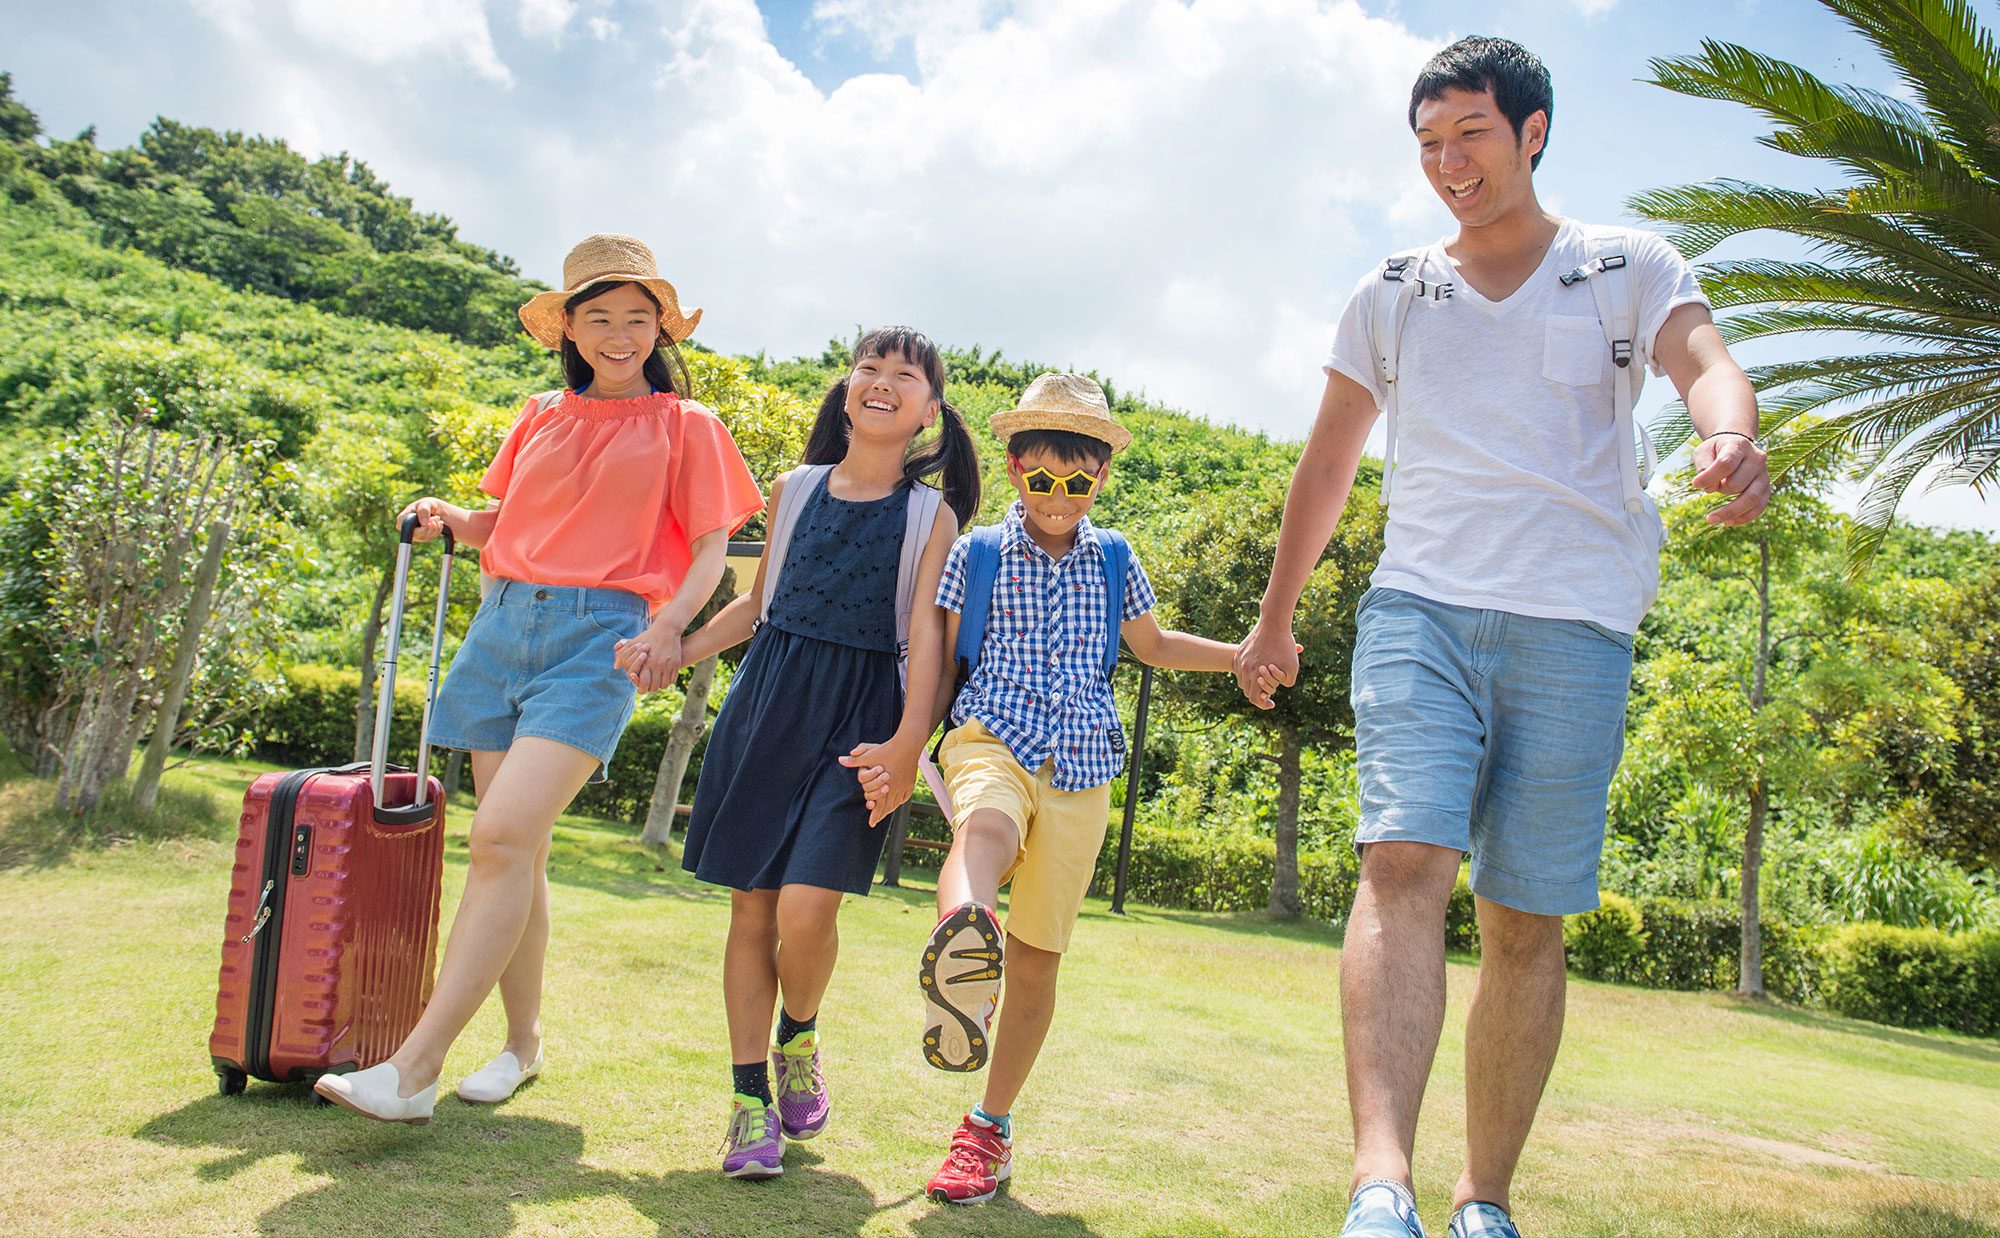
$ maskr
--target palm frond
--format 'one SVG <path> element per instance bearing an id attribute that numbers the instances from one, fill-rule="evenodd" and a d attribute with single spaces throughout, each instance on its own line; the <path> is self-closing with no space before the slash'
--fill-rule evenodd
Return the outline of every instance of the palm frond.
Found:
<path id="1" fill-rule="evenodd" d="M 1881 52 L 1920 101 L 1938 131 L 1965 151 L 1969 162 L 1991 180 L 2000 180 L 2000 49 L 1967 0 L 1821 0 Z"/>

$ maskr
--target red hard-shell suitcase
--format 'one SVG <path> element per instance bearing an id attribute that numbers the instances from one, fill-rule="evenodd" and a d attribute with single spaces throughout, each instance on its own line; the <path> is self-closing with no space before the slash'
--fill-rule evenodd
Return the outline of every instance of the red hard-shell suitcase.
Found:
<path id="1" fill-rule="evenodd" d="M 210 1054 L 223 1094 L 241 1092 L 248 1076 L 279 1082 L 307 1081 L 323 1073 L 362 1069 L 388 1058 L 420 1017 L 431 993 L 438 932 L 444 831 L 443 788 L 427 771 L 430 713 L 435 698 L 453 550 L 452 534 L 444 532 L 444 555 L 416 772 L 387 765 L 385 758 L 415 519 L 402 526 L 371 762 L 262 775 L 246 793 L 235 853 Z"/>

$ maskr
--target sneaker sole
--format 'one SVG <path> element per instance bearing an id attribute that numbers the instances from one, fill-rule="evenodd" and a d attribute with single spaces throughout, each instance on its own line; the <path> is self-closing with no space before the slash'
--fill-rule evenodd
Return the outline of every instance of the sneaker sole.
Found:
<path id="1" fill-rule="evenodd" d="M 959 1001 L 971 1002 L 981 1014 L 991 1011 L 999 989 L 1002 970 L 1001 928 L 986 908 L 975 905 L 955 911 L 934 929 L 927 943 L 919 973 L 919 986 L 927 1006 L 926 1028 L 923 1037 L 923 1056 L 935 1069 L 966 1074 L 983 1069 L 990 1057 L 986 1020 L 959 1007 Z M 965 1057 L 956 1061 L 946 1056 L 948 1028 L 957 1032 L 965 1045 Z M 956 961 L 981 963 L 985 965 L 953 975 L 940 976 L 939 967 Z"/>
<path id="2" fill-rule="evenodd" d="M 724 1175 L 733 1179 L 746 1180 L 759 1180 L 783 1176 L 782 1164 L 768 1165 L 752 1162 L 733 1170 L 724 1169 Z"/>
<path id="3" fill-rule="evenodd" d="M 824 1131 L 830 1120 L 830 1109 L 818 1124 L 811 1127 L 795 1130 L 781 1123 L 781 1131 L 786 1139 L 793 1142 L 808 1141 Z"/>
<path id="4" fill-rule="evenodd" d="M 1009 1181 L 1011 1174 L 1011 1163 L 1000 1168 L 996 1175 L 995 1189 L 980 1195 L 956 1200 L 941 1188 L 933 1188 L 928 1193 L 930 1198 L 937 1203 L 960 1205 L 970 1205 L 988 1202 L 996 1196 L 1001 1186 Z"/>

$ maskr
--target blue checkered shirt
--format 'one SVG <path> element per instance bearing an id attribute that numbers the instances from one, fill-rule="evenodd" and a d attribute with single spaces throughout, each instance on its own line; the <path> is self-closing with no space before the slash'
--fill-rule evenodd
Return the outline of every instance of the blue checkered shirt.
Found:
<path id="1" fill-rule="evenodd" d="M 1074 547 L 1057 562 L 1027 536 L 1019 500 L 1003 520 L 999 563 L 978 664 L 952 711 L 953 722 L 977 719 L 1007 745 L 1020 764 L 1032 773 L 1052 759 L 1054 788 L 1077 791 L 1106 784 L 1124 770 L 1125 741 L 1103 661 L 1110 637 L 1106 627 L 1106 582 L 1102 543 L 1087 516 L 1079 522 Z M 969 538 L 961 537 L 952 547 L 939 586 L 936 604 L 954 613 L 964 612 Z M 1121 620 L 1128 621 L 1152 611 L 1157 600 L 1134 552 L 1123 585 Z"/>

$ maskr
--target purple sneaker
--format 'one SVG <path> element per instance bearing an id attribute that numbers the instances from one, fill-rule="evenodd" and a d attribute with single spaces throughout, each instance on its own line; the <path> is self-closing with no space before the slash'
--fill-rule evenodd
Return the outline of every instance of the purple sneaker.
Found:
<path id="1" fill-rule="evenodd" d="M 773 1083 L 777 1110 L 784 1137 L 794 1140 L 810 1140 L 824 1129 L 830 1115 L 830 1100 L 824 1082 L 817 1045 L 816 1030 L 800 1033 L 772 1053 Z"/>
<path id="2" fill-rule="evenodd" d="M 723 1143 L 723 1173 L 733 1178 L 759 1179 L 780 1176 L 782 1172 L 783 1139 L 778 1116 L 774 1109 L 755 1098 L 736 1093 L 733 1100 L 731 1121 Z"/>

